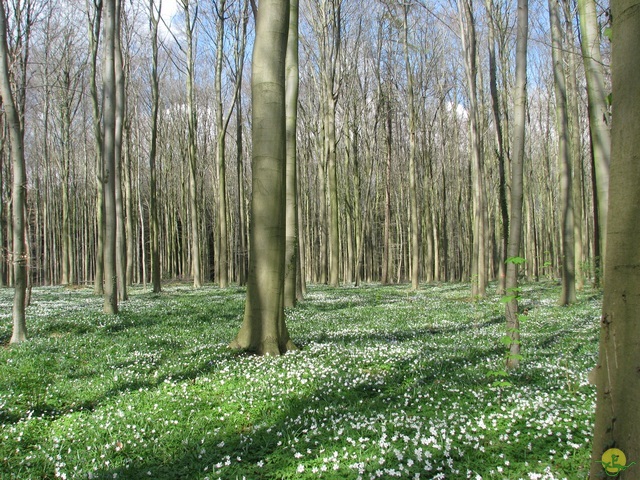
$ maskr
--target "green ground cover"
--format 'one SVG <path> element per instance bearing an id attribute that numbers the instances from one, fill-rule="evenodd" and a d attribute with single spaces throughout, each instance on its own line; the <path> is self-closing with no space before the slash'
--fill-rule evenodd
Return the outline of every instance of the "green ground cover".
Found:
<path id="1" fill-rule="evenodd" d="M 504 334 L 503 305 L 496 294 L 479 302 L 468 302 L 469 284 L 426 285 L 414 294 L 405 286 L 344 288 L 311 287 L 307 300 L 287 313 L 290 334 L 302 350 L 277 358 L 258 358 L 232 352 L 226 346 L 240 328 L 245 290 L 170 286 L 159 296 L 136 288 L 116 318 L 101 314 L 102 302 L 87 289 L 33 288 L 33 305 L 27 309 L 30 341 L 17 347 L 8 347 L 12 290 L 0 289 L 0 479 L 104 478 L 137 479 L 425 478 L 444 479 L 585 479 L 588 469 L 595 397 L 594 388 L 587 383 L 587 372 L 595 365 L 601 296 L 593 291 L 582 292 L 576 306 L 557 307 L 558 286 L 544 283 L 526 285 L 521 293 L 528 315 L 521 331 L 524 357 L 521 368 L 508 379 L 512 386 L 496 387 L 489 372 L 501 369 L 505 357 L 500 338 Z"/>

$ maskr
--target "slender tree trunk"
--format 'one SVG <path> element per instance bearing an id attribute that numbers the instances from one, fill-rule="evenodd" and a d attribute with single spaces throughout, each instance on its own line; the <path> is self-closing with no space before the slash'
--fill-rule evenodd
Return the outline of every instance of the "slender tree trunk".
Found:
<path id="1" fill-rule="evenodd" d="M 392 150 L 392 115 L 390 102 L 386 102 L 386 141 L 387 145 L 386 158 L 385 183 L 385 205 L 383 241 L 383 254 L 382 261 L 381 284 L 388 284 L 390 280 L 389 269 L 390 271 L 390 243 L 391 221 L 391 172 Z"/>
<path id="2" fill-rule="evenodd" d="M 574 221 L 574 234 L 575 276 L 576 290 L 582 290 L 584 286 L 584 276 L 582 270 L 583 255 L 582 230 L 582 198 L 583 194 L 582 171 L 582 150 L 580 116 L 578 104 L 579 94 L 577 84 L 577 74 L 575 42 L 575 38 L 572 21 L 573 19 L 570 0 L 563 0 L 563 5 L 565 16 L 565 29 L 568 49 L 567 58 L 568 70 L 567 74 L 568 90 L 567 95 L 569 114 L 570 152 L 573 174 L 572 182 Z"/>
<path id="3" fill-rule="evenodd" d="M 562 261 L 562 291 L 560 301 L 561 306 L 576 302 L 575 281 L 574 225 L 572 182 L 572 168 L 568 140 L 568 123 L 566 85 L 563 63 L 562 47 L 562 32 L 559 17 L 559 8 L 557 0 L 549 0 L 549 10 L 552 40 L 552 48 L 556 109 L 556 121 L 558 133 L 558 164 L 560 175 L 560 190 Z"/>
<path id="4" fill-rule="evenodd" d="M 411 281 L 413 290 L 417 290 L 419 285 L 420 265 L 420 222 L 418 209 L 417 190 L 417 178 L 415 161 L 416 153 L 416 117 L 414 97 L 413 74 L 409 53 L 408 24 L 408 16 L 409 4 L 404 4 L 403 28 L 404 38 L 404 52 L 406 68 L 409 117 L 409 180 L 411 251 Z"/>
<path id="5" fill-rule="evenodd" d="M 115 152 L 116 116 L 116 83 L 115 60 L 115 37 L 117 33 L 116 6 L 116 0 L 104 0 L 104 12 L 105 16 L 104 29 L 104 58 L 103 81 L 103 159 L 104 171 L 103 175 L 105 180 L 104 191 L 105 221 L 104 256 L 104 309 L 105 313 L 114 315 L 118 313 L 118 303 L 116 253 L 116 196 L 115 173 L 116 165 Z"/>
<path id="6" fill-rule="evenodd" d="M 27 281 L 27 254 L 25 242 L 25 221 L 26 189 L 27 183 L 23 139 L 23 129 L 18 109 L 15 102 L 14 92 L 12 91 L 9 71 L 6 16 L 4 2 L 0 2 L 0 93 L 8 126 L 11 145 L 11 154 L 13 175 L 12 196 L 12 249 L 10 258 L 13 265 L 14 287 L 14 295 L 12 315 L 13 319 L 13 329 L 10 343 L 15 344 L 24 342 L 27 338 L 26 318 L 25 314 Z"/>
<path id="7" fill-rule="evenodd" d="M 487 220 L 483 173 L 482 149 L 480 132 L 479 107 L 477 95 L 477 70 L 475 22 L 470 0 L 458 0 L 461 36 L 463 43 L 466 76 L 469 98 L 469 112 L 471 151 L 473 206 L 473 237 L 472 268 L 472 298 L 485 297 L 487 283 L 486 248 Z"/>
<path id="8" fill-rule="evenodd" d="M 159 95 L 158 54 L 158 35 L 159 13 L 161 7 L 161 3 L 155 4 L 154 0 L 150 0 L 150 18 L 152 53 L 151 78 L 152 100 L 151 133 L 149 156 L 150 194 L 150 237 L 151 261 L 151 277 L 152 289 L 154 293 L 159 293 L 161 289 L 160 244 L 160 236 L 157 201 L 157 170 L 156 166 L 158 125 Z M 141 224 L 144 220 L 141 216 Z"/>
<path id="9" fill-rule="evenodd" d="M 115 48 L 114 55 L 116 108 L 115 119 L 115 176 L 114 180 L 115 186 L 116 230 L 116 265 L 118 288 L 118 300 L 127 300 L 126 272 L 127 268 L 125 220 L 124 196 L 122 187 L 123 181 L 123 154 L 125 111 L 125 83 L 121 42 L 121 10 L 122 0 L 116 0 L 116 31 L 114 40 Z"/>
<path id="10" fill-rule="evenodd" d="M 261 0 L 258 15 L 252 65 L 252 101 L 253 187 L 250 235 L 250 266 L 243 323 L 235 340 L 231 343 L 231 347 L 251 351 L 263 355 L 277 355 L 296 348 L 290 340 L 284 317 L 283 290 L 284 286 L 285 224 L 286 125 L 285 114 L 285 62 L 289 21 L 289 0 Z"/>
<path id="11" fill-rule="evenodd" d="M 187 81 L 186 79 L 187 101 L 188 143 L 187 150 L 189 183 L 188 196 L 188 203 L 190 212 L 191 272 L 194 288 L 201 288 L 202 282 L 200 244 L 200 227 L 198 203 L 197 160 L 197 118 L 195 92 L 195 71 L 194 42 L 193 33 L 196 25 L 197 9 L 193 19 L 191 15 L 191 0 L 180 0 L 185 18 L 185 28 L 187 48 L 186 57 Z"/>
<path id="12" fill-rule="evenodd" d="M 609 194 L 609 165 L 611 154 L 611 135 L 608 124 L 609 114 L 606 103 L 607 92 L 605 88 L 603 65 L 600 49 L 600 39 L 595 0 L 578 0 L 582 52 L 587 86 L 588 105 L 592 155 L 595 176 L 594 202 L 596 206 L 598 233 L 597 239 L 599 250 L 603 255 L 606 250 L 608 198 Z M 601 266 L 600 258 L 596 257 L 596 283 L 599 282 L 598 274 Z"/>
<path id="13" fill-rule="evenodd" d="M 518 262 L 515 258 L 520 256 L 523 219 L 523 170 L 525 150 L 526 113 L 527 93 L 527 54 L 528 32 L 528 0 L 518 0 L 517 14 L 516 65 L 516 83 L 514 91 L 514 103 L 513 140 L 514 152 L 511 171 L 511 217 L 509 221 L 509 231 L 506 255 L 506 286 L 505 291 L 511 300 L 506 303 L 507 334 L 511 339 L 507 364 L 507 368 L 518 368 L 520 356 L 520 331 L 518 307 Z"/>
<path id="14" fill-rule="evenodd" d="M 226 129 L 223 122 L 222 83 L 222 68 L 223 59 L 226 0 L 218 0 L 217 5 L 217 19 L 216 23 L 217 37 L 215 87 L 217 108 L 216 113 L 217 142 L 216 147 L 216 159 L 218 182 L 218 194 L 219 198 L 218 207 L 218 282 L 221 288 L 228 288 L 228 270 L 229 266 L 228 257 L 228 231 L 227 218 L 226 169 L 225 146 Z"/>
<path id="15" fill-rule="evenodd" d="M 488 20 L 489 34 L 488 32 L 489 54 L 490 94 L 491 94 L 493 118 L 496 141 L 496 152 L 498 161 L 499 177 L 499 197 L 500 215 L 502 226 L 501 260 L 499 268 L 499 278 L 498 293 L 504 292 L 506 288 L 506 264 L 509 230 L 509 212 L 507 198 L 507 183 L 505 169 L 505 152 L 501 116 L 500 99 L 497 87 L 497 81 L 495 47 L 495 24 L 493 0 L 485 0 L 486 7 L 489 18 Z"/>
<path id="16" fill-rule="evenodd" d="M 294 307 L 297 301 L 298 251 L 298 246 L 297 161 L 297 119 L 299 80 L 298 57 L 298 0 L 291 0 L 287 51 L 286 58 L 286 190 L 286 238 L 284 292 L 284 307 Z"/>
<path id="17" fill-rule="evenodd" d="M 104 295 L 104 185 L 103 147 L 101 118 L 96 77 L 97 73 L 97 63 L 102 11 L 102 1 L 95 0 L 91 8 L 87 0 L 87 12 L 93 12 L 87 14 L 88 22 L 90 65 L 89 83 L 92 106 L 96 158 L 95 159 L 96 183 L 96 250 L 94 284 L 94 294 L 99 295 Z"/>
<path id="18" fill-rule="evenodd" d="M 628 470 L 607 469 L 607 474 L 625 480 L 638 479 L 640 455 L 640 411 L 637 407 L 637 400 L 640 396 L 640 378 L 638 370 L 640 363 L 640 349 L 637 342 L 640 337 L 640 250 L 637 245 L 640 234 L 640 163 L 637 156 L 640 151 L 640 91 L 638 79 L 640 60 L 638 49 L 640 42 L 640 10 L 638 0 L 612 0 L 611 7 L 613 18 L 612 58 L 613 116 L 611 147 L 611 188 L 609 196 L 605 268 L 605 283 L 600 335 L 600 350 L 596 376 L 597 393 L 595 425 L 592 450 L 590 480 L 605 478 L 602 461 L 612 461 L 611 451 L 607 459 L 602 454 L 614 446 L 626 455 Z"/>

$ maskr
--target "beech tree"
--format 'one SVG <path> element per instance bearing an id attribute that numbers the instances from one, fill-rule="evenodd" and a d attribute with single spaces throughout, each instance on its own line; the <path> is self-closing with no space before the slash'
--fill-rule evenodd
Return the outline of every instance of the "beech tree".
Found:
<path id="1" fill-rule="evenodd" d="M 26 320 L 25 313 L 27 286 L 27 261 L 25 212 L 26 206 L 26 189 L 27 183 L 24 150 L 24 130 L 19 108 L 11 84 L 9 66 L 9 50 L 7 40 L 7 26 L 4 2 L 0 2 L 0 92 L 3 107 L 7 120 L 11 145 L 11 160 L 13 172 L 12 199 L 12 249 L 10 257 L 13 265 L 14 295 L 12 315 L 13 321 L 13 329 L 10 343 L 14 344 L 24 342 L 27 338 Z"/>
<path id="2" fill-rule="evenodd" d="M 117 33 L 116 0 L 104 0 L 104 55 L 103 78 L 103 162 L 105 221 L 104 250 L 104 310 L 106 314 L 118 314 L 118 305 L 116 251 L 116 237 L 117 233 L 115 172 L 116 166 L 116 79 L 115 62 L 116 48 L 115 37 Z"/>
<path id="3" fill-rule="evenodd" d="M 296 348 L 289 336 L 284 317 L 285 218 L 286 126 L 285 70 L 290 9 L 289 0 L 261 0 L 259 5 L 252 64 L 252 141 L 253 145 L 252 162 L 252 189 L 250 235 L 250 258 L 244 319 L 236 338 L 231 344 L 232 348 L 247 350 L 262 355 L 279 355 Z"/>
<path id="4" fill-rule="evenodd" d="M 591 461 L 590 480 L 604 478 L 602 454 L 612 446 L 621 450 L 629 461 L 640 460 L 640 410 L 636 407 L 640 392 L 640 378 L 637 371 L 640 360 L 640 277 L 638 270 L 640 255 L 638 240 L 640 233 L 640 163 L 637 158 L 640 147 L 640 83 L 638 79 L 640 60 L 637 50 L 640 43 L 640 11 L 638 0 L 612 0 L 611 7 L 613 17 L 612 62 L 613 117 L 612 122 L 609 206 L 605 260 L 605 283 L 602 315 L 600 325 L 600 351 L 596 374 L 597 393 L 595 425 Z M 628 480 L 638 478 L 637 466 L 619 472 L 618 478 Z"/>

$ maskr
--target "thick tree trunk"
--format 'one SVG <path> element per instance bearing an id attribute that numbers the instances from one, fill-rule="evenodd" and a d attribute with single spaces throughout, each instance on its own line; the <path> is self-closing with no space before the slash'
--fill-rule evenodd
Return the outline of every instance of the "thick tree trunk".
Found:
<path id="1" fill-rule="evenodd" d="M 611 186 L 608 209 L 610 213 L 607 234 L 605 265 L 605 283 L 600 336 L 600 351 L 596 377 L 597 390 L 596 411 L 590 478 L 594 480 L 605 477 L 603 470 L 603 453 L 614 446 L 626 455 L 627 466 L 636 461 L 628 470 L 608 469 L 606 474 L 625 480 L 638 479 L 640 452 L 640 412 L 637 402 L 640 397 L 640 377 L 638 370 L 640 363 L 640 250 L 637 245 L 640 234 L 640 163 L 638 155 L 640 151 L 640 91 L 638 79 L 640 60 L 638 49 L 640 42 L 640 5 L 637 0 L 611 0 L 613 20 L 612 54 L 613 120 L 612 127 Z"/>
<path id="2" fill-rule="evenodd" d="M 286 239 L 284 291 L 284 307 L 294 307 L 298 297 L 297 292 L 298 260 L 298 221 L 297 188 L 297 119 L 299 80 L 298 61 L 298 0 L 291 0 L 287 51 L 286 56 Z"/>
<path id="3" fill-rule="evenodd" d="M 257 23 L 252 66 L 252 94 L 253 192 L 251 206 L 250 249 L 250 265 L 244 319 L 239 332 L 231 347 L 251 351 L 261 355 L 278 355 L 296 348 L 290 339 L 285 322 L 283 301 L 285 246 L 285 183 L 286 161 L 285 78 L 285 62 L 289 21 L 289 0 L 261 0 Z"/>
<path id="4" fill-rule="evenodd" d="M 549 0 L 549 10 L 552 40 L 552 49 L 556 110 L 556 122 L 558 134 L 558 168 L 560 175 L 561 242 L 562 246 L 562 291 L 559 303 L 563 305 L 575 303 L 576 299 L 575 280 L 574 225 L 572 182 L 572 167 L 569 149 L 566 83 L 563 62 L 562 32 L 559 17 L 559 8 L 557 0 Z"/>
<path id="5" fill-rule="evenodd" d="M 28 254 L 25 243 L 25 234 L 26 230 L 25 221 L 26 189 L 27 183 L 23 139 L 23 129 L 14 94 L 12 90 L 9 71 L 6 16 L 4 2 L 0 2 L 0 93 L 7 122 L 10 136 L 13 177 L 12 194 L 12 254 L 10 258 L 13 264 L 14 294 L 12 315 L 13 319 L 13 329 L 10 343 L 15 344 L 23 342 L 27 339 L 26 317 L 25 313 L 27 286 L 27 258 Z"/>

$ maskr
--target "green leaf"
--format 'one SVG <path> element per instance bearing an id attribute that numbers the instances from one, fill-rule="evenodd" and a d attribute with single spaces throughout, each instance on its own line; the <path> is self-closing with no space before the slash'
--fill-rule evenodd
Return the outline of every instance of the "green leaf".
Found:
<path id="1" fill-rule="evenodd" d="M 603 32 L 603 35 L 611 41 L 612 41 L 612 28 L 610 27 L 606 27 Z"/>
<path id="2" fill-rule="evenodd" d="M 609 93 L 606 98 L 606 102 L 608 106 L 611 106 L 612 104 L 612 93 Z"/>
<path id="3" fill-rule="evenodd" d="M 516 299 L 518 297 L 515 295 L 506 295 L 502 297 L 501 296 L 500 302 L 505 304 L 511 302 L 511 301 Z"/>
<path id="4" fill-rule="evenodd" d="M 505 260 L 505 263 L 509 264 L 509 263 L 513 264 L 518 265 L 522 264 L 526 262 L 526 259 L 522 257 L 516 256 L 514 257 L 510 257 Z"/>
<path id="5" fill-rule="evenodd" d="M 493 370 L 488 372 L 488 376 L 491 377 L 504 377 L 508 376 L 508 373 L 504 370 L 497 370 L 493 371 Z"/>
<path id="6" fill-rule="evenodd" d="M 504 336 L 500 338 L 500 342 L 508 346 L 515 342 L 513 340 L 510 336 L 507 335 L 504 335 Z"/>
<path id="7" fill-rule="evenodd" d="M 500 380 L 502 381 L 496 381 L 492 383 L 492 386 L 495 387 L 508 387 L 512 386 L 512 383 L 508 381 Z"/>

